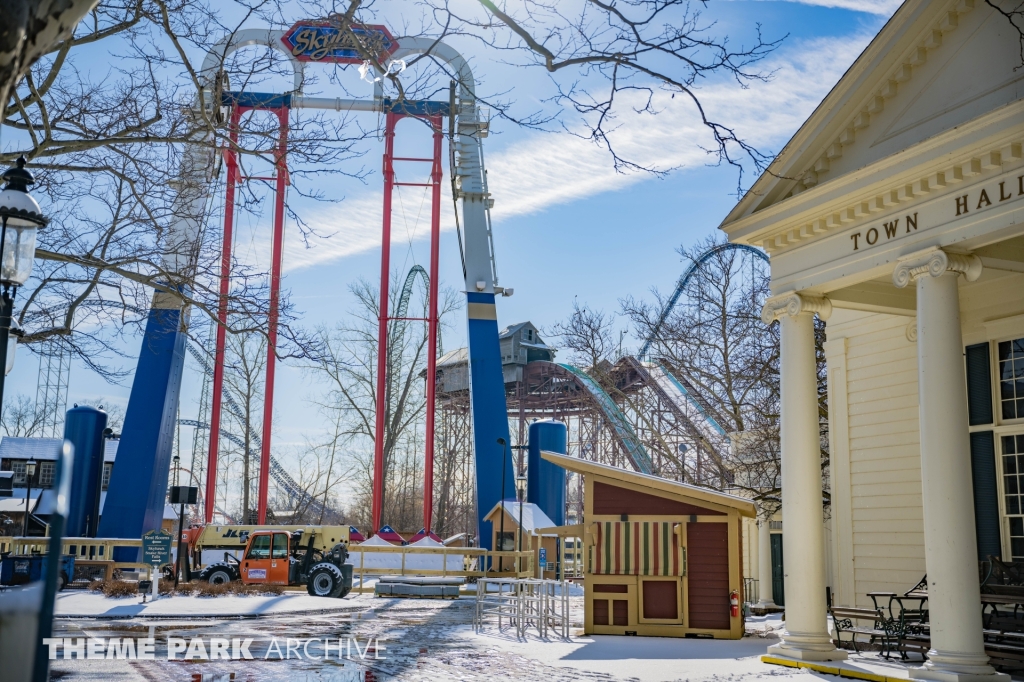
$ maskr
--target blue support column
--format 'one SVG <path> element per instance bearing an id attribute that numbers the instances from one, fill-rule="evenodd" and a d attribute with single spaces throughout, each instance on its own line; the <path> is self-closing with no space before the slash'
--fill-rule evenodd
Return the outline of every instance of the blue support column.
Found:
<path id="1" fill-rule="evenodd" d="M 98 533 L 99 537 L 140 538 L 146 532 L 160 528 L 162 523 L 183 367 L 186 336 L 184 332 L 180 300 L 158 293 L 149 314 L 116 458 L 105 501 Z M 115 555 L 115 560 L 130 561 L 135 559 Z M 136 554 L 137 550 L 128 549 L 125 553 Z"/>
<path id="2" fill-rule="evenodd" d="M 498 329 L 494 294 L 467 292 L 471 418 L 476 468 L 476 496 L 479 546 L 491 549 L 491 531 L 485 527 L 484 516 L 502 499 L 515 498 L 515 479 L 508 423 L 507 408 L 498 335 Z M 507 457 L 496 441 L 502 437 L 509 446 Z M 501 486 L 503 458 L 505 467 L 505 489 Z"/>

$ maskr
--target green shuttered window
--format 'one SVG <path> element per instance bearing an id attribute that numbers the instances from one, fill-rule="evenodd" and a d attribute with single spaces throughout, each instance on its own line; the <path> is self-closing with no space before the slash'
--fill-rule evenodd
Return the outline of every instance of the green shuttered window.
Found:
<path id="1" fill-rule="evenodd" d="M 984 560 L 989 556 L 1001 557 L 1000 523 L 995 445 L 995 438 L 992 431 L 978 431 L 970 434 L 972 476 L 977 542 L 978 560 Z M 965 347 L 965 352 L 969 422 L 971 426 L 993 424 L 992 383 L 990 365 L 990 343 L 986 342 Z"/>
<path id="2" fill-rule="evenodd" d="M 967 346 L 965 350 L 967 375 L 967 384 L 969 415 L 969 422 L 971 426 L 993 423 L 993 415 L 991 393 L 991 382 L 989 356 L 989 342 L 979 344 Z"/>

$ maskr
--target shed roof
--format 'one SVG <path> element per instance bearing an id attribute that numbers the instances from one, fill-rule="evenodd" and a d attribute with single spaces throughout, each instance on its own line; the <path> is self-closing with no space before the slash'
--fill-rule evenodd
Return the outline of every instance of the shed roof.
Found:
<path id="1" fill-rule="evenodd" d="M 536 504 L 528 502 L 522 505 L 522 525 L 525 531 L 531 532 L 539 528 L 550 528 L 557 525 Z M 489 518 L 497 512 L 501 505 L 509 516 L 518 523 L 520 511 L 520 503 L 508 500 L 503 500 L 494 506 L 484 519 Z"/>
<path id="2" fill-rule="evenodd" d="M 55 461 L 59 459 L 63 438 L 44 438 L 3 436 L 0 440 L 0 459 L 13 459 L 20 460 L 34 459 L 38 461 Z M 104 439 L 104 462 L 114 462 L 120 439 Z"/>
<path id="3" fill-rule="evenodd" d="M 756 511 L 754 503 L 747 499 L 708 489 L 677 482 L 646 474 L 639 473 L 546 451 L 540 451 L 543 458 L 570 471 L 578 473 L 606 478 L 616 481 L 623 481 L 656 491 L 663 497 L 686 498 L 715 504 L 738 510 L 743 516 L 755 517 Z"/>

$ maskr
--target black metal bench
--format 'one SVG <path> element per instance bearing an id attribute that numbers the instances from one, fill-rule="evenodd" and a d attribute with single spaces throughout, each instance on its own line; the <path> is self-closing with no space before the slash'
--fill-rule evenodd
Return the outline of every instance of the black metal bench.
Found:
<path id="1" fill-rule="evenodd" d="M 988 629 L 984 630 L 985 652 L 989 656 L 991 664 L 1001 668 L 1024 669 L 1024 633 L 1020 632 Z"/>
<path id="2" fill-rule="evenodd" d="M 842 647 L 842 643 L 847 642 L 851 644 L 856 652 L 860 651 L 857 639 L 858 635 L 868 637 L 866 644 L 871 645 L 877 642 L 881 642 L 883 651 L 887 651 L 892 641 L 892 619 L 886 616 L 880 608 L 865 608 L 833 606 L 830 611 L 834 627 L 834 644 L 838 647 Z M 857 625 L 857 621 L 864 622 L 871 621 L 871 626 Z M 847 641 L 842 639 L 843 633 L 848 633 L 850 637 Z"/>

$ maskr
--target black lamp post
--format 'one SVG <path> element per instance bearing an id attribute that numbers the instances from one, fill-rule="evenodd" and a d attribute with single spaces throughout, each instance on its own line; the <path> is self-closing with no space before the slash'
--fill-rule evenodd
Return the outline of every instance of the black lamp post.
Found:
<path id="1" fill-rule="evenodd" d="M 37 466 L 37 462 L 32 458 L 26 462 L 25 468 L 26 482 L 26 496 L 25 513 L 23 523 L 23 537 L 28 537 L 28 527 L 30 511 L 30 505 L 32 482 L 32 478 L 35 474 Z"/>
<path id="2" fill-rule="evenodd" d="M 2 413 L 2 401 L 15 294 L 18 287 L 24 284 L 30 276 L 34 259 L 37 231 L 48 223 L 48 219 L 42 215 L 38 202 L 28 193 L 28 186 L 34 183 L 34 177 L 25 167 L 26 161 L 23 155 L 17 161 L 17 167 L 8 169 L 1 177 L 7 186 L 0 192 L 0 287 L 3 291 L 0 295 L 0 370 L 0 413 Z"/>
<path id="3" fill-rule="evenodd" d="M 505 481 L 506 464 L 508 451 L 505 439 L 498 437 L 497 442 L 503 449 L 501 488 L 499 500 L 502 509 L 500 517 L 499 540 L 499 544 L 498 551 L 505 551 L 504 523 L 505 511 L 504 505 Z M 503 561 L 499 557 L 499 573 L 503 567 Z"/>
<path id="4" fill-rule="evenodd" d="M 518 539 L 518 552 L 523 552 L 523 507 L 525 503 L 527 479 L 525 473 L 520 471 L 515 480 L 517 492 L 517 497 L 519 502 L 518 517 L 519 534 Z M 521 570 L 521 557 L 517 557 L 517 562 L 519 562 L 518 570 Z"/>

